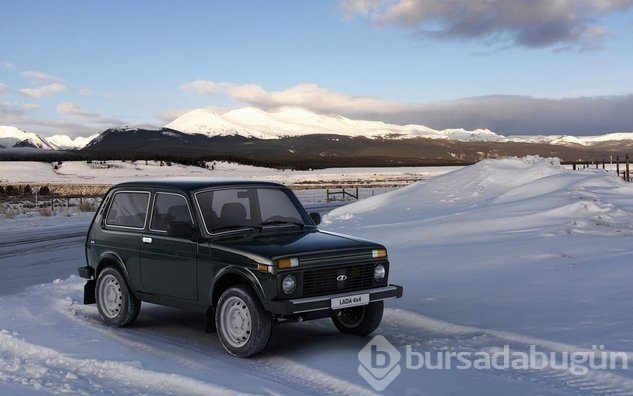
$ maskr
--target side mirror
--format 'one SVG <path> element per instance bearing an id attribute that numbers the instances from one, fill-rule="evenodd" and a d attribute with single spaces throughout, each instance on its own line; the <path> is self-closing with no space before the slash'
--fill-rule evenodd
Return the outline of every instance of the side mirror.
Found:
<path id="1" fill-rule="evenodd" d="M 313 212 L 309 214 L 310 217 L 315 224 L 318 225 L 321 223 L 321 216 L 320 214 L 316 212 Z"/>
<path id="2" fill-rule="evenodd" d="M 167 235 L 171 237 L 178 238 L 182 238 L 189 239 L 193 237 L 194 231 L 192 225 L 187 222 L 182 222 L 178 221 L 176 222 L 170 222 L 167 227 Z"/>

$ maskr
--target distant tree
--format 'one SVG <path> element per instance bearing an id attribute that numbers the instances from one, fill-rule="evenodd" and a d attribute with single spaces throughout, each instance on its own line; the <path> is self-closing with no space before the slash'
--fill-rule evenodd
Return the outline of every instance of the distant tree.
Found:
<path id="1" fill-rule="evenodd" d="M 27 184 L 27 185 L 23 187 L 22 192 L 22 194 L 27 195 L 33 194 L 32 193 L 32 188 L 31 186 Z"/>
<path id="2" fill-rule="evenodd" d="M 17 191 L 17 189 L 12 185 L 7 185 L 5 189 L 6 194 L 10 196 L 12 196 L 16 195 Z"/>
<path id="3" fill-rule="evenodd" d="M 40 187 L 38 193 L 40 195 L 49 195 L 50 193 L 50 188 L 48 186 L 44 185 Z"/>
<path id="4" fill-rule="evenodd" d="M 0 194 L 3 195 L 4 195 L 5 191 L 4 187 L 2 186 L 0 186 Z"/>

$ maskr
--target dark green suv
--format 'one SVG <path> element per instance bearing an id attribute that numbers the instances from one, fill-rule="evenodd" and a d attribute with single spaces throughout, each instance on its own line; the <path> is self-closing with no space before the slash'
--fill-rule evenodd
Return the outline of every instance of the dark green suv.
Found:
<path id="1" fill-rule="evenodd" d="M 207 331 L 217 331 L 223 346 L 232 356 L 247 357 L 260 353 L 267 346 L 273 324 L 330 317 L 341 332 L 364 336 L 375 330 L 382 319 L 384 299 L 402 296 L 403 287 L 388 284 L 389 264 L 385 247 L 366 240 L 319 230 L 319 213 L 308 214 L 290 189 L 280 184 L 256 181 L 212 179 L 160 179 L 118 184 L 109 190 L 95 216 L 86 239 L 87 266 L 79 268 L 79 274 L 88 280 L 84 288 L 84 304 L 96 303 L 101 318 L 111 326 L 127 326 L 136 319 L 142 301 L 205 312 Z"/>

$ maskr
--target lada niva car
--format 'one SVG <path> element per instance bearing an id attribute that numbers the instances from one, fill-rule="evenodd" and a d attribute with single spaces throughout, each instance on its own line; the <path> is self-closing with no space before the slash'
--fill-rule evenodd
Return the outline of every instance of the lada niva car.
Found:
<path id="1" fill-rule="evenodd" d="M 91 224 L 86 241 L 87 266 L 79 268 L 79 274 L 88 280 L 84 288 L 84 304 L 96 303 L 100 318 L 109 325 L 119 327 L 129 325 L 137 318 L 142 301 L 169 306 L 197 310 L 205 314 L 207 332 L 217 330 L 220 341 L 228 353 L 240 357 L 250 357 L 264 350 L 269 341 L 273 324 L 329 317 L 341 332 L 364 336 L 374 331 L 382 320 L 383 300 L 402 296 L 402 286 L 388 284 L 389 263 L 385 246 L 359 238 L 318 230 L 319 213 L 308 214 L 290 189 L 280 184 L 258 181 L 214 179 L 162 179 L 121 183 L 108 190 Z"/>

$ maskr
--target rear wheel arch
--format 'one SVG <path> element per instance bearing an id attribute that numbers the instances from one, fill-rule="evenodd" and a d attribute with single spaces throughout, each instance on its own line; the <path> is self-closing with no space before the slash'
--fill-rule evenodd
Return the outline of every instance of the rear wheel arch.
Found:
<path id="1" fill-rule="evenodd" d="M 95 271 L 95 279 L 99 276 L 100 272 L 107 267 L 113 267 L 117 269 L 125 277 L 127 282 L 130 283 L 129 275 L 126 268 L 121 262 L 121 261 L 116 255 L 112 255 L 106 254 L 101 257 L 101 259 L 97 265 Z"/>
<path id="2" fill-rule="evenodd" d="M 135 287 L 133 287 L 131 280 L 126 267 L 122 263 L 118 256 L 114 255 L 109 255 L 105 254 L 101 259 L 97 265 L 95 270 L 94 279 L 96 280 L 101 272 L 106 268 L 111 267 L 115 269 L 121 273 L 125 280 L 132 293 L 136 298 L 140 298 L 137 293 Z"/>

